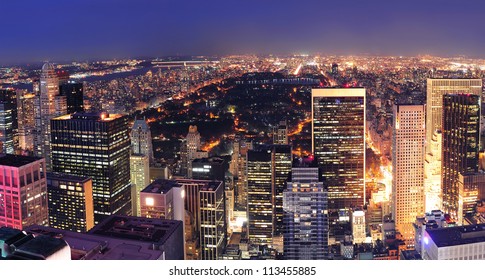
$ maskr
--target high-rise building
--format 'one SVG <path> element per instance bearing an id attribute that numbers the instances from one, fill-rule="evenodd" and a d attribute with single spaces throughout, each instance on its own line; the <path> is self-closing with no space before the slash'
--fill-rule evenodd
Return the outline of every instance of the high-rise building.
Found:
<path id="1" fill-rule="evenodd" d="M 49 226 L 55 228 L 79 232 L 86 232 L 94 226 L 94 212 L 93 203 L 92 182 L 91 178 L 65 174 L 48 172 L 47 177 L 48 205 L 49 211 Z"/>
<path id="2" fill-rule="evenodd" d="M 47 190 L 45 174 L 45 162 L 42 158 L 22 156 L 7 154 L 0 156 L 0 227 L 5 226 L 17 229 L 22 229 L 27 226 L 35 224 L 42 225 L 47 225 L 48 221 L 48 213 Z"/>
<path id="3" fill-rule="evenodd" d="M 18 123 L 17 104 L 17 100 L 16 91 L 9 89 L 0 89 L 0 142 L 2 142 L 2 148 L 1 152 L 6 153 L 13 154 L 18 148 L 19 143 L 18 134 Z"/>
<path id="4" fill-rule="evenodd" d="M 45 158 L 47 171 L 52 170 L 51 137 L 51 125 L 50 120 L 55 117 L 67 114 L 67 109 L 66 96 L 59 96 L 59 81 L 53 65 L 49 63 L 43 64 L 40 80 L 40 89 L 39 94 L 36 98 L 35 103 L 35 124 L 34 147 L 34 153 L 36 156 Z"/>
<path id="5" fill-rule="evenodd" d="M 283 193 L 287 186 L 287 181 L 288 181 L 292 166 L 292 150 L 290 145 L 271 145 L 272 171 L 272 194 L 273 216 L 273 237 L 277 236 L 282 235 L 283 231 Z"/>
<path id="6" fill-rule="evenodd" d="M 224 188 L 224 184 L 221 182 L 209 182 L 199 189 L 200 205 L 200 255 L 202 260 L 214 260 L 221 259 L 226 246 L 227 240 L 226 213 Z"/>
<path id="7" fill-rule="evenodd" d="M 235 187 L 235 207 L 245 212 L 247 208 L 247 167 L 246 169 L 247 161 L 247 152 L 252 149 L 252 143 L 241 140 L 236 140 L 233 145 L 234 148 L 233 153 L 231 160 L 230 172 L 234 175 Z"/>
<path id="8" fill-rule="evenodd" d="M 427 79 L 427 91 L 426 122 L 426 152 L 429 151 L 430 140 L 434 132 L 442 130 L 443 95 L 451 93 L 470 93 L 478 95 L 482 94 L 482 79 Z"/>
<path id="9" fill-rule="evenodd" d="M 352 235 L 353 243 L 356 244 L 364 243 L 366 240 L 366 229 L 365 212 L 361 209 L 355 209 L 351 214 L 351 219 Z"/>
<path id="10" fill-rule="evenodd" d="M 365 154 L 365 96 L 366 92 L 364 88 L 326 88 L 322 89 L 312 89 L 312 149 L 328 185 L 328 207 L 333 210 L 360 206 L 364 204 L 365 196 L 364 190 Z"/>
<path id="11" fill-rule="evenodd" d="M 35 124 L 34 112 L 35 98 L 35 94 L 25 91 L 21 90 L 17 90 L 17 101 L 18 123 L 19 145 L 20 150 L 26 150 L 33 151 L 34 140 Z"/>
<path id="12" fill-rule="evenodd" d="M 186 175 L 188 179 L 192 177 L 192 160 L 199 158 L 207 158 L 209 154 L 205 151 L 201 151 L 201 138 L 200 134 L 197 130 L 197 126 L 193 125 L 190 125 L 188 134 L 184 140 L 181 144 L 181 148 L 180 152 L 181 158 L 181 166 L 180 171 L 181 175 Z"/>
<path id="13" fill-rule="evenodd" d="M 60 82 L 59 89 L 61 96 L 65 96 L 66 98 L 67 110 L 67 114 L 72 114 L 78 112 L 84 112 L 83 83 L 72 81 L 67 81 L 65 82 Z"/>
<path id="14" fill-rule="evenodd" d="M 198 241 L 191 244 L 199 244 L 200 248 L 199 259 L 215 259 L 221 257 L 225 246 L 227 226 L 226 222 L 224 184 L 220 181 L 197 180 L 185 179 L 180 179 L 176 181 L 184 190 L 185 204 L 185 208 L 193 218 L 195 225 L 196 237 Z M 186 235 L 190 235 L 187 231 L 191 227 L 185 227 Z M 187 246 L 191 245 L 187 241 Z M 189 247 L 186 252 L 190 251 Z"/>
<path id="15" fill-rule="evenodd" d="M 458 222 L 458 224 L 462 224 L 463 216 L 470 214 L 476 202 L 478 191 L 476 184 L 472 184 L 473 180 L 465 180 L 467 176 L 477 174 L 479 165 L 480 105 L 480 96 L 473 94 L 445 94 L 443 97 L 443 114 L 442 135 L 443 139 L 442 150 L 442 184 L 443 210 Z M 462 177 L 463 182 L 460 182 L 460 174 Z"/>
<path id="16" fill-rule="evenodd" d="M 148 157 L 150 165 L 154 165 L 154 160 L 152 144 L 152 140 L 150 128 L 144 119 L 136 119 L 131 129 L 130 135 L 131 141 L 131 148 L 132 154 L 146 155 Z"/>
<path id="17" fill-rule="evenodd" d="M 90 177 L 93 181 L 93 195 L 95 222 L 96 224 L 112 214 L 131 214 L 130 156 L 130 140 L 128 132 L 128 120 L 127 116 L 117 114 L 97 113 L 75 113 L 54 118 L 51 122 L 52 126 L 52 153 L 53 171 L 63 173 Z"/>
<path id="18" fill-rule="evenodd" d="M 437 209 L 442 209 L 441 194 L 441 169 L 442 161 L 441 163 L 442 151 L 442 136 L 441 131 L 435 131 L 431 139 L 428 143 L 430 148 L 429 149 L 425 156 L 424 169 L 424 182 L 425 204 L 425 212 L 430 212 Z"/>
<path id="19" fill-rule="evenodd" d="M 144 188 L 150 184 L 149 167 L 149 160 L 147 155 L 132 154 L 130 157 L 130 175 L 132 187 L 132 210 L 133 216 L 141 216 L 140 201 L 140 193 Z"/>
<path id="20" fill-rule="evenodd" d="M 288 136 L 287 121 L 285 120 L 286 121 L 281 121 L 278 125 L 273 128 L 273 144 L 282 145 L 288 145 Z"/>
<path id="21" fill-rule="evenodd" d="M 284 258 L 291 260 L 324 259 L 328 258 L 328 231 L 327 192 L 325 187 L 319 176 L 319 172 L 317 167 L 294 167 L 291 173 L 291 182 L 287 182 L 287 187 L 283 194 L 284 224 L 283 230 L 284 234 Z"/>
<path id="22" fill-rule="evenodd" d="M 392 153 L 392 167 L 393 177 L 392 186 L 393 218 L 395 222 L 397 230 L 401 233 L 406 243 L 411 247 L 414 243 L 414 231 L 413 224 L 418 216 L 424 215 L 424 152 L 425 128 L 425 105 L 408 105 L 402 104 L 393 106 L 393 120 Z"/>
<path id="23" fill-rule="evenodd" d="M 247 154 L 247 201 L 248 233 L 250 241 L 256 244 L 264 245 L 268 245 L 272 243 L 273 231 L 273 205 L 272 201 L 273 197 L 272 190 L 272 154 L 270 149 L 257 150 L 249 150 Z"/>
<path id="24" fill-rule="evenodd" d="M 158 179 L 153 182 L 140 192 L 141 215 L 142 217 L 151 218 L 173 219 L 177 220 L 184 221 L 185 217 L 185 193 L 184 188 L 175 181 Z"/>
<path id="25" fill-rule="evenodd" d="M 206 158 L 194 159 L 192 162 L 192 179 L 211 180 L 223 181 L 224 183 L 225 177 L 225 173 L 228 169 L 228 165 L 226 163 L 223 158 L 217 157 L 212 157 L 210 158 Z"/>

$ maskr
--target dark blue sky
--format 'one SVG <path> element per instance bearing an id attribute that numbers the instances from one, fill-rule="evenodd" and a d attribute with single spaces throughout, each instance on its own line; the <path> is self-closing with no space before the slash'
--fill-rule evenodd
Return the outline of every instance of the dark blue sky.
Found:
<path id="1" fill-rule="evenodd" d="M 257 53 L 320 52 L 326 54 L 372 54 L 413 55 L 418 54 L 453 55 L 462 54 L 477 57 L 485 57 L 485 0 L 409 0 L 405 1 L 379 0 L 345 0 L 321 1 L 303 0 L 298 1 L 278 0 L 119 0 L 0 0 L 0 64 L 42 61 L 79 60 L 98 58 L 114 58 L 144 56 L 161 56 L 181 54 L 230 54 L 250 52 Z"/>

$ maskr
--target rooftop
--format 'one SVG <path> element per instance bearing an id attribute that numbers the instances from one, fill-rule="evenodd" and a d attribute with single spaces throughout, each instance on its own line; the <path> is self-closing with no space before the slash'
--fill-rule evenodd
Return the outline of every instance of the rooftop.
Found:
<path id="1" fill-rule="evenodd" d="M 177 181 L 161 179 L 157 179 L 146 187 L 146 188 L 141 191 L 141 192 L 146 193 L 158 193 L 162 194 L 166 193 L 172 189 L 173 187 L 177 187 L 178 185 Z"/>
<path id="2" fill-rule="evenodd" d="M 91 178 L 90 177 L 80 176 L 69 174 L 53 172 L 47 172 L 47 179 L 56 180 L 62 180 L 66 181 L 75 182 L 84 183 L 91 180 Z"/>
<path id="3" fill-rule="evenodd" d="M 122 114 L 109 114 L 105 112 L 75 112 L 77 113 L 64 115 L 57 117 L 56 117 L 51 120 L 68 120 L 72 119 L 81 120 L 90 120 L 107 122 L 110 121 L 117 119 L 123 116 Z"/>
<path id="4" fill-rule="evenodd" d="M 439 247 L 444 247 L 475 243 L 485 242 L 485 224 L 481 224 L 479 225 L 474 225 L 454 227 L 443 228 L 433 229 L 426 229 L 426 231 L 434 243 Z"/>
<path id="5" fill-rule="evenodd" d="M 56 252 L 68 246 L 64 240 L 60 238 L 56 238 L 49 236 L 41 235 L 34 238 L 23 244 L 16 249 L 16 252 L 36 255 L 46 258 L 52 255 Z"/>
<path id="6" fill-rule="evenodd" d="M 20 230 L 6 227 L 1 227 L 0 230 L 0 241 L 2 241 L 7 244 L 12 244 L 17 241 L 25 237 L 26 235 L 21 231 Z"/>
<path id="7" fill-rule="evenodd" d="M 33 157 L 17 155 L 7 154 L 2 154 L 4 155 L 0 155 L 0 164 L 1 166 L 20 167 L 30 164 L 43 159 L 38 157 Z"/>

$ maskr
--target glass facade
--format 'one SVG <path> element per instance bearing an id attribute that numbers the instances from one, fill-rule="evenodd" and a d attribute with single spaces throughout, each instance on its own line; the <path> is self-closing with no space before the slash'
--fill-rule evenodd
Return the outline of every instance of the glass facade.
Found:
<path id="1" fill-rule="evenodd" d="M 52 153 L 53 171 L 58 172 L 90 177 L 93 181 L 93 194 L 95 222 L 96 224 L 108 216 L 114 214 L 131 214 L 130 164 L 130 141 L 128 131 L 128 117 L 121 115 L 109 115 L 105 113 L 77 113 L 71 115 L 67 115 L 52 119 Z"/>
<path id="2" fill-rule="evenodd" d="M 365 88 L 329 88 L 327 89 L 312 89 L 312 144 L 313 152 L 322 171 L 322 174 L 328 185 L 328 209 L 342 209 L 364 205 L 365 137 Z"/>

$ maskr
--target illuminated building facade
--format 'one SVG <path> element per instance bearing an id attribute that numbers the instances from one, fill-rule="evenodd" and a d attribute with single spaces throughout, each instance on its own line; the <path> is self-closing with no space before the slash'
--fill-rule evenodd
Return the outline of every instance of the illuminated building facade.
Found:
<path id="1" fill-rule="evenodd" d="M 154 164 L 154 160 L 152 144 L 152 140 L 150 128 L 144 119 L 142 120 L 135 119 L 134 123 L 131 129 L 130 135 L 131 141 L 131 148 L 132 154 L 145 155 L 148 157 L 150 165 Z"/>
<path id="2" fill-rule="evenodd" d="M 132 212 L 134 216 L 141 216 L 140 203 L 140 193 L 144 188 L 150 184 L 149 167 L 149 160 L 147 155 L 142 155 L 134 154 L 130 156 L 130 175 L 132 187 Z"/>
<path id="3" fill-rule="evenodd" d="M 48 221 L 48 211 L 47 190 L 45 174 L 45 162 L 43 158 L 20 156 L 8 154 L 0 156 L 0 226 L 10 227 L 16 229 L 22 229 L 27 226 L 35 224 L 42 225 L 47 225 Z"/>
<path id="4" fill-rule="evenodd" d="M 286 188 L 287 183 L 289 175 L 291 171 L 292 165 L 292 150 L 290 145 L 272 145 L 271 148 L 272 174 L 272 193 L 273 215 L 273 237 L 277 236 L 282 235 L 283 231 L 283 193 Z"/>
<path id="5" fill-rule="evenodd" d="M 424 215 L 424 152 L 425 130 L 425 105 L 409 105 L 401 104 L 393 106 L 393 125 L 392 148 L 392 169 L 393 175 L 392 188 L 393 218 L 395 222 L 397 230 L 402 234 L 405 242 L 411 246 L 414 244 L 414 231 L 413 224 L 418 216 Z"/>
<path id="6" fill-rule="evenodd" d="M 22 150 L 27 150 L 32 151 L 33 149 L 35 126 L 34 111 L 35 99 L 35 95 L 22 90 L 17 90 L 18 129 L 19 139 L 19 148 Z"/>
<path id="7" fill-rule="evenodd" d="M 108 216 L 115 214 L 131 214 L 130 155 L 130 140 L 128 132 L 128 120 L 127 116 L 117 114 L 97 113 L 76 113 L 69 115 L 65 115 L 52 119 L 52 153 L 53 171 L 63 173 L 90 177 L 93 181 L 93 191 L 94 213 L 96 224 Z"/>
<path id="8" fill-rule="evenodd" d="M 432 138 L 434 132 L 442 130 L 443 99 L 443 95 L 451 93 L 471 93 L 477 95 L 482 95 L 482 79 L 427 79 L 427 85 L 426 130 L 426 140 L 427 138 L 426 150 L 428 153 L 431 142 L 428 140 Z"/>
<path id="9" fill-rule="evenodd" d="M 59 95 L 59 81 L 53 65 L 49 63 L 43 64 L 40 80 L 40 89 L 39 94 L 36 98 L 35 102 L 35 129 L 36 127 L 34 138 L 34 153 L 36 156 L 45 158 L 47 171 L 52 171 L 51 133 L 51 124 L 50 120 L 55 117 L 67 114 L 67 109 L 66 96 Z"/>
<path id="10" fill-rule="evenodd" d="M 94 226 L 94 212 L 93 203 L 92 182 L 91 178 L 50 172 L 47 175 L 47 182 L 49 217 L 49 226 L 55 228 L 79 232 L 86 232 Z"/>
<path id="11" fill-rule="evenodd" d="M 334 209 L 350 208 L 363 205 L 365 197 L 364 189 L 365 155 L 365 96 L 366 92 L 364 88 L 325 88 L 323 89 L 312 89 L 312 149 L 328 185 L 328 203 L 329 209 Z"/>
<path id="12" fill-rule="evenodd" d="M 221 258 L 227 242 L 226 211 L 225 203 L 224 186 L 221 182 L 215 182 L 215 184 L 209 183 L 199 188 L 200 206 L 200 258 L 203 260 L 216 260 Z"/>
<path id="13" fill-rule="evenodd" d="M 478 173 L 479 161 L 480 102 L 480 96 L 472 94 L 445 94 L 443 98 L 443 123 L 442 132 L 443 136 L 442 179 L 443 211 L 451 215 L 461 226 L 464 215 L 471 214 L 471 210 L 476 203 L 478 192 L 477 186 L 465 178 L 470 175 Z"/>
<path id="14" fill-rule="evenodd" d="M 291 260 L 302 260 L 311 259 L 318 260 L 328 258 L 328 229 L 327 202 L 327 192 L 323 183 L 319 178 L 319 172 L 317 167 L 294 167 L 291 173 L 291 182 L 287 182 L 287 187 L 283 194 L 284 225 L 283 229 L 284 235 L 283 242 L 284 258 Z"/>
<path id="15" fill-rule="evenodd" d="M 18 125 L 17 102 L 17 98 L 15 90 L 5 89 L 0 89 L 0 141 L 3 145 L 1 151 L 4 153 L 13 154 L 17 150 L 18 146 Z"/>
<path id="16" fill-rule="evenodd" d="M 351 217 L 352 237 L 354 245 L 355 244 L 360 244 L 365 242 L 366 240 L 366 228 L 365 213 L 362 209 L 357 209 L 353 211 L 352 210 Z"/>
<path id="17" fill-rule="evenodd" d="M 425 207 L 425 211 L 428 212 L 438 209 L 442 209 L 441 194 L 441 174 L 442 140 L 442 136 L 441 131 L 435 131 L 431 139 L 430 147 L 428 151 L 425 156 L 424 171 L 424 175 Z"/>

